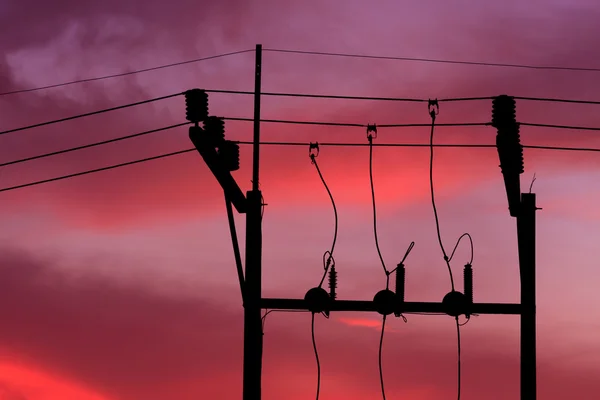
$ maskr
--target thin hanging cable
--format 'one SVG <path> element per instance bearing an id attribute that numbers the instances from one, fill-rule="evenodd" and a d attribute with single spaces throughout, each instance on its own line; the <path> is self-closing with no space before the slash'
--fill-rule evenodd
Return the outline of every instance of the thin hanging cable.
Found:
<path id="1" fill-rule="evenodd" d="M 149 99 L 141 101 L 113 107 L 86 113 L 76 115 L 59 119 L 44 122 L 12 129 L 0 131 L 0 135 L 11 133 L 54 124 L 68 121 L 85 117 L 104 113 L 118 110 L 135 106 L 149 103 L 167 99 L 179 96 L 185 93 L 176 93 L 174 94 L 168 95 Z"/>
<path id="2" fill-rule="evenodd" d="M 441 236 L 439 219 L 435 202 L 433 173 L 434 157 L 434 150 L 433 141 L 437 108 L 430 105 L 431 128 L 430 135 L 430 156 L 429 175 L 430 185 L 431 199 L 435 222 L 438 241 L 445 261 L 448 269 L 451 283 L 452 291 L 455 291 L 454 281 L 449 259 L 446 253 Z"/>
<path id="3" fill-rule="evenodd" d="M 284 49 L 266 48 L 262 51 L 285 53 L 290 53 L 310 55 L 329 56 L 355 58 L 375 59 L 390 60 L 409 61 L 433 63 L 454 64 L 458 64 L 480 66 L 503 67 L 545 70 L 583 71 L 592 72 L 600 72 L 600 68 L 578 67 L 550 66 L 503 63 L 482 62 L 476 61 L 466 61 L 442 59 L 419 58 L 413 57 L 385 56 L 341 53 Z"/>
<path id="4" fill-rule="evenodd" d="M 122 73 L 114 74 L 82 79 L 65 82 L 43 86 L 25 89 L 22 89 L 0 93 L 0 96 L 12 95 L 13 94 L 30 92 L 53 88 L 82 83 L 108 79 L 136 74 L 146 72 L 192 63 L 239 54 L 255 51 L 255 49 L 250 49 L 246 50 L 243 50 L 211 56 L 189 60 L 156 66 Z"/>
<path id="5" fill-rule="evenodd" d="M 311 334 L 313 347 L 316 360 L 317 368 L 317 379 L 316 400 L 320 399 L 319 398 L 320 392 L 321 372 L 321 369 L 315 337 L 315 313 L 310 313 L 312 314 L 311 323 Z"/>
<path id="6" fill-rule="evenodd" d="M 468 238 L 470 242 L 470 259 L 469 264 L 473 264 L 474 250 L 473 241 L 471 235 L 468 233 L 463 233 L 459 238 L 457 241 L 451 254 L 448 261 L 450 262 L 453 258 L 456 251 L 461 241 L 464 237 Z"/>
<path id="7" fill-rule="evenodd" d="M 382 319 L 382 328 L 380 337 L 379 348 L 379 354 L 378 358 L 379 362 L 379 371 L 381 388 L 383 400 L 386 400 L 385 390 L 384 386 L 384 382 L 382 364 L 382 353 L 383 341 L 385 329 L 386 315 L 384 315 Z"/>
<path id="8" fill-rule="evenodd" d="M 432 206 L 434 213 L 438 241 L 445 261 L 448 269 L 451 282 L 452 291 L 455 291 L 453 275 L 449 259 L 445 251 L 441 237 L 439 220 L 435 203 L 434 188 L 433 171 L 434 149 L 433 142 L 436 116 L 439 112 L 439 106 L 437 101 L 429 101 L 429 112 L 431 119 L 430 148 L 430 183 Z M 460 400 L 461 392 L 461 361 L 460 326 L 458 316 L 455 319 L 457 331 L 458 351 L 457 363 L 458 367 L 457 370 L 457 400 Z"/>
<path id="9" fill-rule="evenodd" d="M 337 209 L 334 198 L 324 178 L 316 160 L 317 156 L 313 153 L 309 153 L 311 161 L 318 173 L 320 179 L 328 194 L 332 204 L 334 215 L 334 234 L 330 250 L 325 252 L 323 257 L 324 261 L 324 273 L 320 282 L 319 287 L 322 287 L 324 281 L 331 265 L 334 265 L 335 262 L 333 256 L 334 251 L 337 240 L 338 232 L 338 216 Z M 309 152 L 312 147 L 312 142 L 309 148 Z M 318 149 L 318 142 L 315 147 Z"/>
<path id="10" fill-rule="evenodd" d="M 387 282 L 386 285 L 386 289 L 390 288 L 389 287 L 389 274 L 380 250 L 378 238 L 377 227 L 377 222 L 376 203 L 374 186 L 373 175 L 373 142 L 372 144 L 373 136 L 370 134 L 368 134 L 369 148 L 369 170 L 370 184 L 372 199 L 373 221 L 373 227 L 375 243 L 377 252 L 385 274 Z"/>

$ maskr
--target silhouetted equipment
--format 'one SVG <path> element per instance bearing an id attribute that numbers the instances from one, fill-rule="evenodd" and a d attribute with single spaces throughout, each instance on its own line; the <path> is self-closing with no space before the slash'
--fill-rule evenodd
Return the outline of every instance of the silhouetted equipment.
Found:
<path id="1" fill-rule="evenodd" d="M 373 299 L 374 306 L 376 311 L 380 314 L 385 316 L 390 314 L 394 312 L 396 305 L 396 296 L 394 292 L 388 289 L 384 289 L 376 293 Z"/>
<path id="2" fill-rule="evenodd" d="M 492 124 L 497 130 L 496 144 L 500 162 L 500 167 L 504 178 L 509 207 L 510 215 L 516 218 L 521 200 L 520 180 L 519 175 L 524 172 L 524 164 L 523 149 L 520 142 L 519 125 L 516 121 L 516 104 L 513 97 L 502 95 L 495 98 L 492 102 Z"/>
<path id="3" fill-rule="evenodd" d="M 400 317 L 403 311 L 405 296 L 405 267 L 403 263 L 397 265 L 395 273 L 395 297 L 396 305 L 394 313 L 395 317 Z"/>
<path id="4" fill-rule="evenodd" d="M 329 271 L 329 286 L 330 292 L 329 292 L 331 299 L 331 300 L 335 300 L 337 296 L 336 290 L 337 286 L 337 272 L 335 268 L 335 265 L 332 265 Z"/>
<path id="5" fill-rule="evenodd" d="M 466 314 L 467 310 L 468 303 L 466 298 L 464 294 L 456 290 L 452 290 L 443 297 L 442 303 L 444 311 L 443 312 L 453 317 L 457 317 L 463 314 Z"/>
<path id="6" fill-rule="evenodd" d="M 226 169 L 230 171 L 234 171 L 239 170 L 240 166 L 240 149 L 238 144 L 232 141 L 226 140 L 218 147 L 218 152 L 223 162 Z"/>
<path id="7" fill-rule="evenodd" d="M 326 312 L 330 310 L 331 299 L 329 295 L 326 290 L 320 287 L 314 287 L 307 291 L 304 299 L 307 305 L 307 309 L 313 313 L 317 313 Z"/>
<path id="8" fill-rule="evenodd" d="M 213 116 L 209 116 L 203 120 L 204 131 L 205 130 L 209 138 L 216 148 L 221 144 L 225 140 L 225 136 L 224 119 L 220 117 Z"/>
<path id="9" fill-rule="evenodd" d="M 367 127 L 367 136 L 369 140 L 370 140 L 377 137 L 377 128 L 376 124 L 368 124 Z"/>
<path id="10" fill-rule="evenodd" d="M 464 266 L 463 276 L 464 280 L 464 294 L 466 298 L 468 309 L 473 303 L 473 272 L 472 265 L 469 263 Z M 465 315 L 468 319 L 470 317 L 470 313 L 465 311 Z"/>
<path id="11" fill-rule="evenodd" d="M 207 93 L 203 90 L 195 88 L 197 89 L 192 89 L 185 92 L 186 114 L 186 119 L 191 122 L 195 123 L 197 125 L 201 121 L 205 120 L 208 116 L 208 97 Z"/>

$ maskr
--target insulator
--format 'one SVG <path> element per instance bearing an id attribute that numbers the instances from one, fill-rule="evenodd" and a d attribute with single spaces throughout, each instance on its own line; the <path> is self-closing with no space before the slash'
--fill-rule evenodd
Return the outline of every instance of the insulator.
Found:
<path id="1" fill-rule="evenodd" d="M 240 149 L 238 144 L 232 141 L 224 140 L 220 145 L 218 149 L 219 154 L 226 168 L 230 171 L 234 171 L 239 170 L 240 166 Z"/>
<path id="2" fill-rule="evenodd" d="M 335 266 L 330 267 L 329 276 L 329 282 L 330 296 L 332 300 L 335 300 L 337 296 L 336 290 L 337 286 L 337 271 L 335 270 Z"/>
<path id="3" fill-rule="evenodd" d="M 328 293 L 322 287 L 316 287 L 309 290 L 304 297 L 307 307 L 311 312 L 315 313 L 326 312 L 330 310 L 330 302 L 331 300 Z"/>
<path id="4" fill-rule="evenodd" d="M 466 300 L 469 306 L 473 304 L 473 272 L 471 264 L 466 264 L 464 267 L 464 289 Z M 466 313 L 467 317 L 471 313 Z"/>
<path id="5" fill-rule="evenodd" d="M 395 284 L 396 294 L 398 302 L 404 302 L 405 296 L 405 268 L 403 264 L 398 264 L 397 268 L 395 272 Z"/>
<path id="6" fill-rule="evenodd" d="M 513 97 L 505 95 L 501 95 L 494 98 L 492 102 L 492 126 L 496 128 L 507 126 L 512 126 L 516 124 L 516 103 Z"/>
<path id="7" fill-rule="evenodd" d="M 471 264 L 466 264 L 464 267 L 464 287 L 465 295 L 470 303 L 473 303 L 473 272 Z"/>
<path id="8" fill-rule="evenodd" d="M 186 114 L 186 119 L 189 121 L 197 124 L 199 122 L 205 120 L 208 116 L 208 97 L 207 93 L 203 90 L 195 88 L 197 89 L 192 89 L 185 92 Z"/>
<path id="9" fill-rule="evenodd" d="M 215 145 L 217 147 L 224 141 L 225 135 L 224 119 L 220 117 L 213 116 L 209 116 L 204 120 L 203 125 L 207 135 L 208 135 Z"/>

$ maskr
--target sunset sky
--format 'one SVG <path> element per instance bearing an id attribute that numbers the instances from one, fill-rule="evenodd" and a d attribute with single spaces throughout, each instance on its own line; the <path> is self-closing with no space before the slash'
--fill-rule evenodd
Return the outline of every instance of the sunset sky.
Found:
<path id="1" fill-rule="evenodd" d="M 222 190 L 196 152 L 0 194 L 0 400 L 144 400 L 241 399 L 243 314 Z M 0 0 L 0 93 L 118 73 L 262 46 L 268 48 L 517 64 L 600 68 L 600 3 L 591 0 L 487 1 L 312 0 L 308 1 L 74 0 Z M 525 149 L 524 191 L 536 174 L 533 190 L 538 194 L 538 351 L 538 398 L 547 400 L 600 398 L 600 308 L 597 240 L 600 236 L 600 154 Z M 600 72 L 564 71 L 334 57 L 267 52 L 263 54 L 263 91 L 390 97 L 435 98 L 508 95 L 600 100 Z M 509 215 L 496 149 L 445 149 L 436 149 L 434 174 L 442 237 L 450 249 L 464 231 L 474 239 L 475 300 L 479 302 L 518 302 L 519 290 L 515 221 Z M 301 297 L 322 278 L 322 254 L 331 244 L 333 221 L 331 203 L 308 156 L 308 148 L 264 146 L 261 151 L 261 187 L 267 204 L 263 222 L 263 295 L 271 297 Z M 406 263 L 407 301 L 440 301 L 451 287 L 437 241 L 428 188 L 428 148 L 375 148 L 373 164 L 381 251 L 389 267 L 399 262 L 411 240 L 416 244 Z M 0 131 L 184 91 L 192 88 L 254 90 L 254 52 L 132 75 L 0 97 Z M 337 203 L 340 227 L 336 256 L 339 298 L 369 300 L 386 285 L 373 240 L 367 147 L 322 147 L 317 161 Z M 408 322 L 389 318 L 382 359 L 388 400 L 443 400 L 456 398 L 456 330 L 450 316 L 407 316 Z M 321 400 L 381 399 L 377 353 L 381 322 L 379 314 L 337 313 L 328 320 L 317 315 L 316 338 L 321 358 Z M 186 121 L 184 99 L 180 96 L 168 100 L 0 136 L 0 163 Z M 483 315 L 462 328 L 462 399 L 513 400 L 519 396 L 519 317 Z M 265 319 L 263 399 L 314 399 L 317 375 L 308 313 L 272 313 Z M 192 147 L 186 126 L 90 149 L 0 168 L 1 188 Z M 262 118 L 385 124 L 430 122 L 426 103 L 263 97 Z M 600 106 L 517 101 L 517 119 L 522 122 L 600 127 Z M 364 129 L 264 124 L 263 140 L 367 143 Z M 522 144 L 600 147 L 596 132 L 521 127 Z M 438 123 L 491 121 L 491 101 L 441 103 Z M 494 144 L 496 133 L 492 127 L 437 128 L 437 143 Z M 210 114 L 228 117 L 252 117 L 252 96 L 210 94 Z M 428 127 L 380 130 L 376 143 L 428 143 Z M 252 123 L 226 122 L 227 139 L 252 140 Z M 233 174 L 244 191 L 250 188 L 251 152 L 242 146 L 242 169 Z M 462 266 L 470 257 L 467 244 L 459 248 L 453 265 L 458 289 L 462 291 Z M 238 233 L 244 234 L 244 218 L 238 217 Z"/>

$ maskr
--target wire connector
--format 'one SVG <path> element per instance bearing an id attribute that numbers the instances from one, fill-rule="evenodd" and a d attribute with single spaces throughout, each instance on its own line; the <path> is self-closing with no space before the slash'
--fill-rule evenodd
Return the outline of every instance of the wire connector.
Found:
<path id="1" fill-rule="evenodd" d="M 370 141 L 375 138 L 377 138 L 377 128 L 376 124 L 367 124 L 367 130 L 366 132 L 368 140 Z"/>
<path id="2" fill-rule="evenodd" d="M 309 155 L 314 165 L 314 160 L 319 154 L 319 146 L 318 142 L 312 143 L 311 141 L 309 144 Z"/>
<path id="3" fill-rule="evenodd" d="M 431 100 L 430 98 L 428 101 L 428 112 L 431 118 L 434 119 L 439 113 L 439 104 L 437 99 Z"/>

